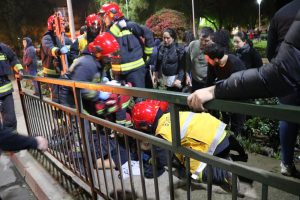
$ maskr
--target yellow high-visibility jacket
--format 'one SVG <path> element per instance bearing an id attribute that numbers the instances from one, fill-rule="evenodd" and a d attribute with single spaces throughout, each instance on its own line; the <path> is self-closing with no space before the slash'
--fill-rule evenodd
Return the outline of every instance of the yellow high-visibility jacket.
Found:
<path id="1" fill-rule="evenodd" d="M 181 145 L 185 147 L 191 148 L 197 151 L 213 155 L 214 152 L 218 144 L 225 138 L 226 134 L 225 128 L 226 124 L 211 115 L 206 113 L 180 112 L 180 131 Z M 170 113 L 168 113 L 163 115 L 159 120 L 155 133 L 168 141 L 172 142 L 171 123 L 170 117 Z M 190 170 L 193 179 L 202 181 L 202 170 L 206 167 L 206 163 L 203 163 L 197 160 L 190 159 Z M 179 159 L 182 164 L 184 164 L 184 156 L 180 154 L 176 154 L 177 158 Z"/>

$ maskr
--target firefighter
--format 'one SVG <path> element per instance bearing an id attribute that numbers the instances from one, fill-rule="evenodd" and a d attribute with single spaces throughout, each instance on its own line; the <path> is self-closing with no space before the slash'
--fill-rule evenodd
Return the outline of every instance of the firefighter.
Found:
<path id="1" fill-rule="evenodd" d="M 3 43 L 0 43 L 0 109 L 2 117 L 2 123 L 0 127 L 0 129 L 6 128 L 10 131 L 15 131 L 17 126 L 16 113 L 15 115 L 14 102 L 12 93 L 13 91 L 13 87 L 12 83 L 9 79 L 8 76 L 12 74 L 12 67 L 15 72 L 22 76 L 23 74 L 23 68 L 18 59 L 17 56 L 10 47 Z"/>
<path id="2" fill-rule="evenodd" d="M 98 35 L 93 42 L 89 43 L 88 48 L 82 51 L 82 56 L 76 59 L 70 67 L 68 71 L 64 76 L 64 78 L 77 81 L 94 82 L 100 83 L 103 76 L 102 72 L 104 63 L 101 60 L 107 57 L 111 57 L 113 53 L 119 49 L 119 45 L 115 38 L 111 34 L 107 33 L 103 33 Z M 99 92 L 85 89 L 82 89 L 81 91 L 83 99 L 82 99 L 84 107 L 89 114 L 96 115 L 95 106 L 99 99 Z M 62 104 L 67 106 L 74 107 L 75 105 L 73 97 L 71 88 L 63 87 L 61 88 L 60 99 Z"/>
<path id="3" fill-rule="evenodd" d="M 229 153 L 231 149 L 230 140 L 225 130 L 226 124 L 207 113 L 180 112 L 179 114 L 181 131 L 180 129 L 181 145 L 193 149 L 197 151 L 213 155 L 227 159 L 229 159 Z M 172 138 L 170 114 L 169 112 L 163 112 L 162 108 L 166 106 L 163 104 L 159 104 L 148 101 L 136 103 L 132 110 L 132 120 L 135 129 L 151 134 L 166 140 L 172 143 Z M 203 182 L 207 182 L 207 172 L 206 163 L 190 158 L 190 173 L 192 178 L 196 181 Z M 231 191 L 231 173 L 219 168 L 213 168 L 213 183 L 219 185 L 227 191 Z M 158 176 L 164 172 L 164 168 L 167 164 L 167 151 L 157 148 L 157 152 L 156 156 L 157 160 L 157 168 Z M 153 167 L 151 166 L 151 162 L 144 162 L 145 176 L 148 177 L 153 177 Z M 149 143 L 145 141 L 141 141 L 141 148 L 145 151 L 151 150 Z M 183 168 L 184 165 L 184 156 L 176 153 L 175 159 L 180 163 Z M 238 154 L 246 154 L 243 150 Z M 149 160 L 152 156 L 148 156 Z"/>
<path id="4" fill-rule="evenodd" d="M 121 58 L 118 60 L 112 60 L 112 70 L 114 78 L 119 81 L 125 80 L 124 81 L 132 83 L 133 87 L 138 87 L 145 88 L 145 63 L 144 58 L 148 57 L 149 58 L 152 53 L 154 44 L 154 40 L 152 32 L 148 28 L 141 26 L 134 22 L 130 21 L 124 17 L 117 3 L 110 2 L 112 3 L 107 3 L 102 6 L 99 13 L 102 17 L 108 32 L 114 35 L 118 42 L 120 46 L 120 54 Z"/>
<path id="5" fill-rule="evenodd" d="M 84 49 L 81 56 L 74 60 L 67 73 L 62 78 L 77 81 L 92 82 L 96 82 L 100 83 L 102 79 L 103 75 L 103 65 L 106 64 L 103 60 L 110 60 L 105 58 L 111 57 L 114 52 L 118 51 L 119 45 L 115 38 L 111 34 L 107 33 L 102 33 L 95 38 L 94 41 L 88 44 L 88 48 Z M 97 114 L 95 107 L 96 104 L 99 100 L 100 92 L 92 90 L 85 89 L 81 89 L 82 101 L 83 107 L 85 111 L 92 115 L 96 116 Z M 62 105 L 74 108 L 75 106 L 75 102 L 73 96 L 72 88 L 61 86 L 60 91 L 60 101 Z M 71 153 L 77 158 L 79 159 L 79 165 L 80 171 L 84 172 L 83 166 L 83 162 L 81 153 L 80 148 L 80 139 L 76 137 L 75 133 L 74 138 L 75 142 L 71 144 L 73 144 Z M 93 139 L 90 137 L 91 133 L 87 120 L 84 120 L 85 126 L 85 134 L 89 137 L 89 141 Z M 98 150 L 100 149 L 96 148 L 97 158 L 101 157 Z M 75 125 L 73 130 L 75 130 L 77 126 Z M 97 144 L 96 140 L 93 144 Z M 72 123 L 76 123 L 73 120 Z"/>
<path id="6" fill-rule="evenodd" d="M 56 33 L 56 28 L 58 29 L 57 25 L 55 25 L 55 15 L 51 15 L 48 19 L 47 24 L 48 30 L 44 35 L 42 39 L 41 46 L 41 56 L 43 69 L 44 77 L 57 78 L 59 78 L 63 69 L 63 66 L 62 61 L 60 57 L 62 54 L 67 54 L 69 50 L 68 47 L 72 43 L 70 39 L 65 36 L 64 35 L 65 45 L 62 45 L 60 40 L 61 39 L 57 37 Z M 59 91 L 58 86 L 53 84 L 49 84 L 49 88 L 51 93 L 51 98 L 53 102 L 59 103 L 58 96 Z M 64 26 L 64 20 L 62 16 L 58 16 L 61 17 L 61 26 Z"/>
<path id="7" fill-rule="evenodd" d="M 88 44 L 92 42 L 96 37 L 98 35 L 101 33 L 102 26 L 101 17 L 100 19 L 99 15 L 94 14 L 91 14 L 86 17 L 85 24 L 86 28 L 86 32 L 78 37 L 71 46 L 70 51 L 70 56 L 69 60 L 72 61 L 78 57 L 85 48 L 86 48 Z"/>

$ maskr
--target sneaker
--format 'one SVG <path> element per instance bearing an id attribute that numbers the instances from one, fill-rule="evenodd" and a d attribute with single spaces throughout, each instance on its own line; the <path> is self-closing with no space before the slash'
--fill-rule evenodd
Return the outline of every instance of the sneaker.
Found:
<path id="1" fill-rule="evenodd" d="M 297 170 L 294 163 L 293 163 L 290 165 L 286 165 L 281 162 L 280 166 L 281 168 L 281 174 L 285 176 L 292 176 L 296 174 L 297 172 Z"/>

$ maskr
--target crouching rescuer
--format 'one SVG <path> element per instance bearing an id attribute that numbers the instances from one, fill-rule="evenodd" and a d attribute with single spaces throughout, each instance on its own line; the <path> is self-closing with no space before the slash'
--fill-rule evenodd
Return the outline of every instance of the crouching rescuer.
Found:
<path id="1" fill-rule="evenodd" d="M 230 159 L 229 154 L 230 150 L 237 150 L 240 155 L 246 155 L 242 147 L 238 150 L 233 146 L 236 144 L 231 144 L 232 139 L 229 139 L 225 130 L 226 124 L 211 115 L 207 113 L 179 112 L 180 128 L 181 145 L 199 152 L 205 153 L 226 159 Z M 161 105 L 150 101 L 144 101 L 134 105 L 132 112 L 132 119 L 135 130 L 136 129 L 163 139 L 172 142 L 171 122 L 170 112 L 164 112 Z M 226 191 L 230 192 L 232 188 L 232 173 L 219 168 L 213 167 L 212 183 L 218 185 Z M 207 182 L 208 178 L 208 172 L 207 164 L 194 159 L 190 158 L 190 174 L 193 180 L 197 182 Z M 151 145 L 145 141 L 141 141 L 141 148 L 147 155 L 148 159 L 143 155 L 143 163 L 146 177 L 153 177 L 153 169 L 151 159 Z M 167 161 L 168 151 L 155 146 L 156 156 L 156 165 L 158 177 L 164 172 L 164 167 L 167 166 Z M 175 154 L 173 159 L 179 164 L 178 166 L 179 178 L 182 178 L 184 173 L 184 162 L 185 156 L 180 154 Z"/>

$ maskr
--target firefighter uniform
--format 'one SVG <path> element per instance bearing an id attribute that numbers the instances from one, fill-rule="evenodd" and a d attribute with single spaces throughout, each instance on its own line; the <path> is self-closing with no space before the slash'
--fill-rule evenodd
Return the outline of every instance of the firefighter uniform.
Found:
<path id="1" fill-rule="evenodd" d="M 58 78 L 60 77 L 61 71 L 63 67 L 62 66 L 61 60 L 59 56 L 60 54 L 60 49 L 62 46 L 60 42 L 58 37 L 55 36 L 53 31 L 49 31 L 44 34 L 44 35 L 42 39 L 41 48 L 41 56 L 43 68 L 43 73 L 45 77 Z M 51 90 L 52 100 L 57 103 L 59 103 L 58 98 L 58 89 L 57 85 L 49 84 L 49 86 Z M 65 37 L 65 45 L 71 45 L 72 42 L 69 38 Z"/>
<path id="2" fill-rule="evenodd" d="M 116 62 L 112 64 L 112 69 L 113 73 L 117 80 L 124 80 L 132 83 L 134 87 L 138 87 L 145 88 L 145 64 L 144 57 L 148 57 L 152 54 L 154 43 L 153 34 L 147 27 L 141 26 L 134 22 L 128 20 L 124 18 L 120 18 L 109 27 L 108 32 L 115 36 L 120 46 L 120 52 L 121 58 Z"/>
<path id="3" fill-rule="evenodd" d="M 100 83 L 101 79 L 101 75 L 102 69 L 101 64 L 87 51 L 89 50 L 84 50 L 81 57 L 77 58 L 70 67 L 65 77 L 66 78 L 71 80 L 78 81 L 91 82 Z M 99 92 L 92 90 L 83 89 L 81 90 L 83 105 L 87 112 L 93 115 L 96 115 L 95 104 L 98 100 Z M 72 107 L 76 106 L 75 105 L 72 93 L 72 89 L 67 87 L 62 87 L 60 90 L 60 100 L 61 104 Z"/>
<path id="4" fill-rule="evenodd" d="M 10 129 L 11 131 L 15 130 L 17 126 L 17 122 L 15 113 L 13 95 L 12 97 L 13 87 L 12 83 L 9 79 L 8 76 L 12 74 L 12 72 L 11 68 L 13 67 L 15 71 L 23 73 L 23 68 L 18 59 L 15 53 L 6 45 L 2 43 L 0 43 L 0 105 L 1 103 L 0 108 L 3 121 L 1 128 L 5 127 Z"/>

